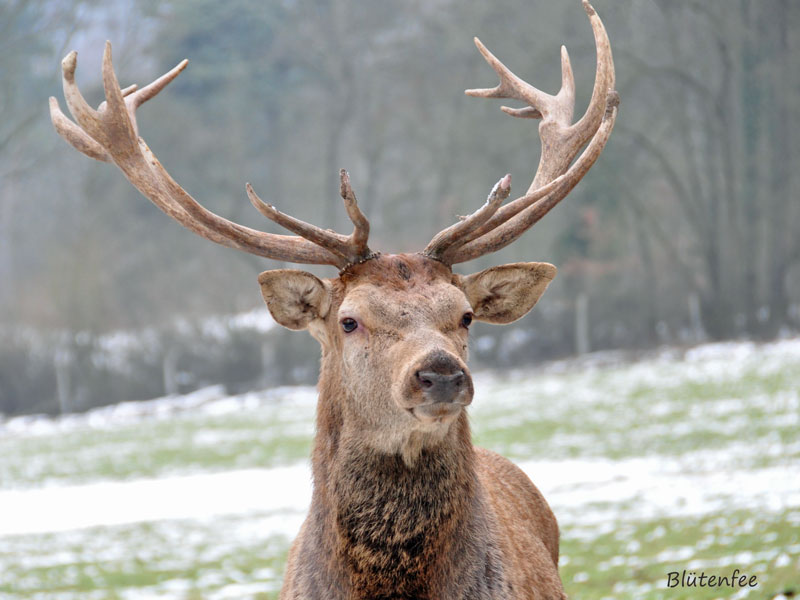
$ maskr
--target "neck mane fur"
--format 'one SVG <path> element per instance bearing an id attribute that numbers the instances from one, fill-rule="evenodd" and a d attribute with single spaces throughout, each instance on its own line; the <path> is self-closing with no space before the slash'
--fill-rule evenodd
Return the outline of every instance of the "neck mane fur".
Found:
<path id="1" fill-rule="evenodd" d="M 442 441 L 422 448 L 416 460 L 409 464 L 398 454 L 386 454 L 341 436 L 343 421 L 335 392 L 321 380 L 313 464 L 314 486 L 311 513 L 327 578 L 332 578 L 347 597 L 381 600 L 494 597 L 503 580 L 498 552 L 492 541 L 492 528 L 485 516 L 483 492 L 477 480 L 475 458 L 466 414 L 462 413 Z"/>

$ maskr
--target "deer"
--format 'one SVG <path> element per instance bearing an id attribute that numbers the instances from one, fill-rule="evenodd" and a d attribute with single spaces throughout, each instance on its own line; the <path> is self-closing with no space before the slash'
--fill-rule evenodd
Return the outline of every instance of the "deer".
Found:
<path id="1" fill-rule="evenodd" d="M 540 491 L 520 468 L 498 454 L 473 446 L 467 412 L 475 391 L 467 363 L 469 329 L 473 320 L 503 325 L 521 318 L 533 308 L 556 274 L 556 266 L 541 262 L 508 263 L 465 276 L 452 268 L 511 244 L 567 196 L 598 159 L 613 129 L 619 104 L 610 44 L 603 23 L 588 1 L 582 0 L 595 38 L 597 60 L 594 86 L 587 112 L 573 124 L 575 84 L 568 52 L 561 47 L 562 83 L 557 95 L 546 94 L 518 77 L 475 38 L 473 42 L 500 79 L 495 88 L 466 90 L 468 96 L 522 101 L 524 108 L 500 107 L 510 116 L 540 120 L 541 157 L 528 192 L 509 203 L 511 175 L 502 176 L 479 209 L 438 233 L 420 253 L 383 254 L 368 247 L 370 224 L 358 206 L 347 171 L 340 171 L 340 194 L 354 231 L 348 236 L 292 218 L 260 198 L 248 183 L 245 191 L 254 208 L 293 235 L 280 235 L 252 229 L 223 218 L 202 206 L 172 178 L 137 132 L 136 108 L 156 95 L 188 65 L 186 60 L 145 87 L 120 87 L 113 67 L 110 45 L 107 41 L 101 66 L 105 101 L 93 110 L 81 95 L 74 78 L 77 56 L 73 50 L 62 61 L 64 99 L 75 121 L 65 116 L 55 98 L 50 98 L 51 119 L 57 132 L 72 146 L 92 159 L 115 164 L 140 192 L 179 224 L 218 244 L 273 260 L 337 267 L 338 276 L 324 279 L 305 271 L 279 268 L 258 275 L 262 296 L 275 322 L 291 330 L 307 330 L 321 345 L 315 437 L 311 458 L 313 484 L 310 510 L 289 552 L 280 599 L 358 600 L 566 599 L 558 570 L 559 532 L 556 518 Z"/>

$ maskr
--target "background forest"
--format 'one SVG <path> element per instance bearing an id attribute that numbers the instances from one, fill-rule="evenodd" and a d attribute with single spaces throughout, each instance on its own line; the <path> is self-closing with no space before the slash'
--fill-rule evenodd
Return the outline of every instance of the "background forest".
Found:
<path id="1" fill-rule="evenodd" d="M 277 232 L 248 204 L 243 183 L 251 181 L 262 197 L 299 218 L 339 230 L 349 229 L 338 195 L 338 168 L 348 168 L 360 204 L 372 223 L 374 247 L 397 251 L 420 249 L 436 232 L 481 204 L 493 183 L 511 171 L 514 191 L 524 191 L 533 175 L 540 150 L 535 122 L 507 118 L 495 102 L 465 97 L 464 88 L 491 86 L 497 81 L 470 41 L 475 34 L 517 74 L 550 93 L 559 87 L 559 44 L 568 45 L 576 74 L 579 114 L 592 90 L 595 54 L 591 30 L 578 2 L 515 0 L 409 0 L 391 3 L 332 0 L 149 1 L 5 0 L 0 5 L 0 413 L 73 411 L 122 400 L 148 398 L 223 382 L 232 393 L 269 384 L 314 380 L 317 346 L 310 338 L 270 328 L 255 280 L 258 272 L 281 265 L 213 245 L 179 227 L 138 194 L 115 168 L 88 160 L 57 138 L 48 119 L 47 96 L 61 97 L 60 60 L 71 48 L 79 51 L 77 81 L 92 104 L 100 103 L 102 42 L 110 38 L 121 84 L 147 83 L 185 57 L 191 60 L 187 72 L 139 112 L 141 133 L 174 177 L 208 208 L 242 224 Z M 561 271 L 535 312 L 510 328 L 475 327 L 474 358 L 478 364 L 510 366 L 578 352 L 735 338 L 768 339 L 800 329 L 800 139 L 800 4 L 786 0 L 595 0 L 613 46 L 621 104 L 615 131 L 601 159 L 569 198 L 515 245 L 468 265 L 469 272 L 500 262 L 547 260 Z"/>

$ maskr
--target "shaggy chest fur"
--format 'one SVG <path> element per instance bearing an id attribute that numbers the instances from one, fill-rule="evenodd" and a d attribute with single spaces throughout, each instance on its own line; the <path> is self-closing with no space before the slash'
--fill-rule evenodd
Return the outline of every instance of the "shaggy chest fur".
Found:
<path id="1" fill-rule="evenodd" d="M 332 516 L 338 566 L 346 572 L 349 597 L 376 600 L 474 599 L 503 597 L 504 579 L 498 552 L 494 545 L 473 469 L 472 445 L 457 451 L 443 444 L 423 451 L 413 466 L 407 466 L 400 456 L 374 453 L 354 455 L 341 462 L 336 469 L 333 497 L 338 498 Z"/>

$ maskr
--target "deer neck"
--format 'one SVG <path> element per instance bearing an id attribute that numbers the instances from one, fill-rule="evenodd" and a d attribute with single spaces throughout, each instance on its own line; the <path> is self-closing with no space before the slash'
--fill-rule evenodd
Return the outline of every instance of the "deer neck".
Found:
<path id="1" fill-rule="evenodd" d="M 492 545 L 489 525 L 486 520 L 483 495 L 475 470 L 475 456 L 466 415 L 462 414 L 440 442 L 422 447 L 416 460 L 410 463 L 397 453 L 385 453 L 343 436 L 343 419 L 336 409 L 341 403 L 321 393 L 318 409 L 317 433 L 313 458 L 314 490 L 311 511 L 316 524 L 319 547 L 325 549 L 327 570 L 351 598 L 418 598 L 450 597 L 453 589 L 463 589 L 457 597 L 485 597 L 478 591 L 487 585 L 485 576 L 479 581 L 466 581 L 464 574 L 476 572 L 469 565 L 480 564 L 479 574 L 498 568 L 497 551 Z"/>

